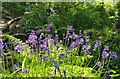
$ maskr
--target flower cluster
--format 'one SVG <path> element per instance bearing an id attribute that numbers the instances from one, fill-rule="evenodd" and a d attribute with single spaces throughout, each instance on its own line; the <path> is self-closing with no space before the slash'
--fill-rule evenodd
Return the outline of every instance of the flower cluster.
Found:
<path id="1" fill-rule="evenodd" d="M 83 44 L 82 49 L 86 55 L 90 55 L 92 53 L 88 50 L 91 48 L 91 44 L 89 43 L 88 45 L 84 45 Z"/>
<path id="2" fill-rule="evenodd" d="M 93 48 L 94 52 L 97 48 L 97 47 L 101 45 L 101 42 L 99 41 L 97 41 L 94 46 L 94 50 Z"/>
<path id="3" fill-rule="evenodd" d="M 23 49 L 24 51 L 24 46 L 23 46 L 20 44 L 19 44 L 14 48 L 14 52 L 15 51 L 21 54 L 22 54 Z"/>
<path id="4" fill-rule="evenodd" d="M 26 40 L 26 43 L 29 43 L 35 46 L 36 46 L 37 40 L 37 36 L 36 36 L 34 31 L 32 30 L 30 35 L 28 36 L 28 40 Z"/>
<path id="5" fill-rule="evenodd" d="M 105 46 L 104 50 L 102 52 L 102 56 L 103 58 L 107 58 L 109 55 L 109 53 L 107 51 L 109 50 L 109 46 Z"/>

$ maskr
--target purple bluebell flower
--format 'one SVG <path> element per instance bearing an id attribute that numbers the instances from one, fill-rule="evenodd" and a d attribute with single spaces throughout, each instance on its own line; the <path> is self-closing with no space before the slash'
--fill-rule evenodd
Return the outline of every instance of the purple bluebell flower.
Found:
<path id="1" fill-rule="evenodd" d="M 34 31 L 32 30 L 30 35 L 28 36 L 28 40 L 26 40 L 26 43 L 31 43 L 29 44 L 35 45 L 37 42 L 37 36 L 36 36 Z"/>
<path id="2" fill-rule="evenodd" d="M 69 31 L 72 30 L 72 26 L 68 26 L 67 30 Z"/>
<path id="3" fill-rule="evenodd" d="M 47 26 L 45 30 L 47 31 L 45 32 L 50 32 L 51 30 L 50 31 L 50 26 Z"/>
<path id="4" fill-rule="evenodd" d="M 60 72 L 61 72 L 58 64 L 56 64 L 58 63 L 54 64 L 54 67 Z"/>
<path id="5" fill-rule="evenodd" d="M 108 62 L 108 59 L 105 59 L 106 63 Z"/>
<path id="6" fill-rule="evenodd" d="M 82 48 L 83 51 L 85 51 L 87 47 L 86 45 L 83 45 Z"/>
<path id="7" fill-rule="evenodd" d="M 52 37 L 52 35 L 48 34 L 47 39 L 48 40 L 50 40 Z"/>
<path id="8" fill-rule="evenodd" d="M 74 49 L 76 46 L 77 45 L 76 42 L 72 42 L 70 46 L 70 49 Z"/>
<path id="9" fill-rule="evenodd" d="M 104 78 L 107 79 L 111 79 L 111 76 L 108 75 Z"/>
<path id="10" fill-rule="evenodd" d="M 101 42 L 99 41 L 97 41 L 94 46 L 94 50 L 93 48 L 94 52 L 100 44 L 101 46 Z"/>
<path id="11" fill-rule="evenodd" d="M 19 44 L 14 48 L 14 52 L 15 51 L 21 54 L 24 49 L 25 48 L 21 45 Z"/>
<path id="12" fill-rule="evenodd" d="M 102 57 L 105 58 L 109 56 L 109 54 L 105 51 L 102 52 Z"/>
<path id="13" fill-rule="evenodd" d="M 6 50 L 8 47 L 8 45 L 5 43 L 4 45 Z"/>
<path id="14" fill-rule="evenodd" d="M 40 38 L 39 36 L 38 41 L 42 40 L 44 35 L 44 33 L 41 33 Z"/>
<path id="15" fill-rule="evenodd" d="M 52 58 L 50 58 L 51 61 L 55 63 L 55 60 Z"/>
<path id="16" fill-rule="evenodd" d="M 31 49 L 30 54 L 34 54 L 34 50 L 32 50 Z"/>
<path id="17" fill-rule="evenodd" d="M 79 30 L 79 36 L 82 37 L 83 36 L 82 31 L 83 30 Z"/>
<path id="18" fill-rule="evenodd" d="M 66 70 L 63 70 L 64 75 L 66 78 L 67 74 L 66 76 Z"/>
<path id="19" fill-rule="evenodd" d="M 77 45 L 81 45 L 80 44 L 82 45 L 84 42 L 85 41 L 81 38 L 82 39 L 78 39 L 75 41 Z"/>
<path id="20" fill-rule="evenodd" d="M 29 74 L 29 70 L 28 69 L 26 70 L 21 71 L 25 73 L 28 74 Z"/>
<path id="21" fill-rule="evenodd" d="M 86 50 L 85 53 L 86 55 L 90 55 L 92 53 L 90 51 Z"/>
<path id="22" fill-rule="evenodd" d="M 65 56 L 65 54 L 63 52 L 61 55 L 60 53 L 60 58 L 66 57 Z"/>
<path id="23" fill-rule="evenodd" d="M 84 39 L 82 38 L 81 37 L 78 43 L 79 44 L 83 44 L 84 43 Z"/>
<path id="24" fill-rule="evenodd" d="M 110 54 L 110 58 L 117 58 L 117 56 L 116 52 L 114 52 Z"/>
<path id="25" fill-rule="evenodd" d="M 17 45 L 16 38 L 14 38 L 12 42 L 13 45 Z"/>
<path id="26" fill-rule="evenodd" d="M 18 69 L 17 65 L 15 63 L 14 66 L 13 71 L 14 69 L 14 71 Z"/>
<path id="27" fill-rule="evenodd" d="M 4 44 L 1 38 L 0 39 L 0 49 L 3 49 L 4 45 Z"/>
<path id="28" fill-rule="evenodd" d="M 97 64 L 97 66 L 101 67 L 102 65 L 103 64 L 99 61 Z"/>
<path id="29" fill-rule="evenodd" d="M 91 48 L 91 44 L 89 43 L 87 46 L 86 50 L 89 50 Z"/>
<path id="30" fill-rule="evenodd" d="M 88 43 L 90 36 L 86 36 L 85 39 L 86 43 L 87 41 Z"/>
<path id="31" fill-rule="evenodd" d="M 38 35 L 41 31 L 41 29 L 38 29 L 36 32 Z"/>
<path id="32" fill-rule="evenodd" d="M 72 35 L 73 39 L 78 39 L 79 37 L 77 34 L 73 33 Z"/>
<path id="33" fill-rule="evenodd" d="M 104 50 L 109 50 L 109 46 L 105 46 Z"/>
<path id="34" fill-rule="evenodd" d="M 46 56 L 47 55 L 42 55 L 44 56 L 40 57 L 40 60 L 43 61 L 45 60 Z"/>
<path id="35" fill-rule="evenodd" d="M 48 52 L 46 53 L 50 54 L 50 51 L 48 47 L 46 47 L 45 49 L 44 47 L 44 52 Z"/>
<path id="36" fill-rule="evenodd" d="M 58 38 L 59 40 L 57 33 L 55 36 L 55 41 L 58 42 Z"/>
<path id="37" fill-rule="evenodd" d="M 32 29 L 30 34 L 32 35 L 35 35 L 35 31 L 33 30 Z"/>

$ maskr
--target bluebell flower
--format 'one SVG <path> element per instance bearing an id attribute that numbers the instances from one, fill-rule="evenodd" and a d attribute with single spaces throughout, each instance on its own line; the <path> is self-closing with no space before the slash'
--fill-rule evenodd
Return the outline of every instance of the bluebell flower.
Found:
<path id="1" fill-rule="evenodd" d="M 28 36 L 28 40 L 26 40 L 26 43 L 29 43 L 33 45 L 36 45 L 37 41 L 37 36 L 36 36 L 34 31 L 32 30 L 30 35 Z"/>
<path id="2" fill-rule="evenodd" d="M 14 38 L 12 42 L 13 45 L 16 45 L 16 38 Z"/>
<path id="3" fill-rule="evenodd" d="M 33 30 L 32 29 L 30 34 L 32 35 L 35 35 L 35 31 Z"/>
<path id="4" fill-rule="evenodd" d="M 29 70 L 23 70 L 22 72 L 27 73 L 25 74 L 29 74 Z"/>
<path id="5" fill-rule="evenodd" d="M 14 66 L 13 71 L 14 69 L 14 71 L 18 69 L 17 65 L 15 63 Z"/>
<path id="6" fill-rule="evenodd" d="M 34 54 L 34 50 L 32 50 L 31 49 L 30 54 Z"/>
<path id="7" fill-rule="evenodd" d="M 99 61 L 97 64 L 97 66 L 101 67 L 102 65 L 103 64 Z"/>
<path id="8" fill-rule="evenodd" d="M 61 72 L 58 64 L 56 63 L 55 62 L 54 67 L 60 72 Z"/>
<path id="9" fill-rule="evenodd" d="M 63 53 L 62 54 L 61 53 L 59 57 L 61 58 L 64 58 L 65 56 L 65 54 Z"/>
<path id="10" fill-rule="evenodd" d="M 105 58 L 109 56 L 109 54 L 105 51 L 102 52 L 102 57 Z"/>
<path id="11" fill-rule="evenodd" d="M 81 37 L 78 43 L 79 44 L 83 44 L 84 43 L 84 39 L 82 38 Z"/>
<path id="12" fill-rule="evenodd" d="M 6 50 L 8 47 L 8 45 L 5 43 L 4 45 Z"/>
<path id="13" fill-rule="evenodd" d="M 83 45 L 82 48 L 83 51 L 85 51 L 87 47 L 86 45 Z"/>
<path id="14" fill-rule="evenodd" d="M 38 41 L 41 41 L 43 39 L 44 33 L 41 33 L 41 34 L 38 39 Z"/>
<path id="15" fill-rule="evenodd" d="M 116 52 L 114 52 L 110 54 L 110 58 L 117 58 L 117 56 Z"/>
<path id="16" fill-rule="evenodd" d="M 77 34 L 73 33 L 72 36 L 73 39 L 78 39 L 79 37 Z"/>
<path id="17" fill-rule="evenodd" d="M 55 63 L 55 60 L 52 58 L 50 58 L 51 61 Z"/>
<path id="18" fill-rule="evenodd" d="M 86 48 L 86 50 L 89 50 L 91 48 L 91 44 L 89 43 Z"/>
<path id="19" fill-rule="evenodd" d="M 47 55 L 42 55 L 44 56 L 40 57 L 40 60 L 43 61 L 45 60 L 46 56 Z"/>
<path id="20" fill-rule="evenodd" d="M 90 36 L 86 36 L 85 39 L 86 43 L 87 41 L 88 43 Z"/>
<path id="21" fill-rule="evenodd" d="M 67 29 L 68 31 L 72 30 L 72 26 L 68 26 Z"/>
<path id="22" fill-rule="evenodd" d="M 79 36 L 82 37 L 83 36 L 82 31 L 83 30 L 79 30 Z"/>
<path id="23" fill-rule="evenodd" d="M 58 38 L 59 40 L 57 33 L 55 36 L 55 41 L 58 42 Z"/>
<path id="24" fill-rule="evenodd" d="M 90 55 L 92 53 L 90 51 L 86 50 L 85 53 L 86 55 Z"/>
<path id="25" fill-rule="evenodd" d="M 107 79 L 111 79 L 111 76 L 108 75 L 104 78 Z"/>
<path id="26" fill-rule="evenodd" d="M 38 29 L 36 32 L 36 34 L 39 34 L 41 31 L 41 29 Z"/>
<path id="27" fill-rule="evenodd" d="M 52 35 L 48 34 L 47 38 L 45 39 L 50 40 L 52 37 Z"/>
<path id="28" fill-rule="evenodd" d="M 74 49 L 76 46 L 77 45 L 76 42 L 72 42 L 70 46 L 70 49 Z"/>
<path id="29" fill-rule="evenodd" d="M 109 50 L 109 46 L 105 46 L 104 51 L 107 50 Z"/>
<path id="30" fill-rule="evenodd" d="M 51 30 L 50 31 L 50 26 L 47 26 L 45 30 L 47 31 L 45 32 L 50 32 Z"/>
<path id="31" fill-rule="evenodd" d="M 97 41 L 94 46 L 94 50 L 93 48 L 94 52 L 100 44 L 101 46 L 101 42 L 99 41 Z"/>
<path id="32" fill-rule="evenodd" d="M 19 44 L 14 48 L 14 52 L 15 51 L 21 54 L 24 49 L 25 48 L 21 45 Z"/>

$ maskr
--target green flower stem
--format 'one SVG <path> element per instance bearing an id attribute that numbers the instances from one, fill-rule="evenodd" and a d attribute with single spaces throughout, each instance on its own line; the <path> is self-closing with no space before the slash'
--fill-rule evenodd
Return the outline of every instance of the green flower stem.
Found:
<path id="1" fill-rule="evenodd" d="M 5 68 L 5 66 L 4 57 L 2 53 L 3 60 L 2 58 L 2 67 Z"/>
<path id="2" fill-rule="evenodd" d="M 11 60 L 12 64 L 12 69 L 14 66 L 13 57 Z"/>
<path id="3" fill-rule="evenodd" d="M 101 71 L 102 73 L 103 68 L 105 63 L 103 62 L 105 62 L 103 58 L 102 60 L 102 65 L 100 73 Z"/>
<path id="4" fill-rule="evenodd" d="M 100 57 L 100 53 L 99 52 L 98 58 L 95 65 L 93 66 L 93 70 L 97 64 L 98 60 L 99 62 Z"/>
<path id="5" fill-rule="evenodd" d="M 17 72 L 21 70 L 21 68 L 19 68 L 19 69 L 13 72 L 9 77 L 10 77 L 14 76 Z"/>
<path id="6" fill-rule="evenodd" d="M 106 68 L 107 70 L 110 63 L 110 58 L 109 56 L 108 63 Z M 107 74 L 106 70 L 105 73 L 103 77 Z"/>
<path id="7" fill-rule="evenodd" d="M 81 68 L 84 62 L 84 58 L 83 58 L 80 66 Z M 84 54 L 84 56 L 85 56 L 85 55 Z"/>
<path id="8" fill-rule="evenodd" d="M 6 65 L 8 70 L 9 70 L 8 63 L 8 59 L 6 55 Z"/>
<path id="9" fill-rule="evenodd" d="M 22 63 L 22 72 L 24 69 L 25 65 L 26 57 L 25 57 Z"/>
<path id="10" fill-rule="evenodd" d="M 92 60 L 91 58 L 90 60 L 87 64 L 86 66 L 87 68 Z"/>

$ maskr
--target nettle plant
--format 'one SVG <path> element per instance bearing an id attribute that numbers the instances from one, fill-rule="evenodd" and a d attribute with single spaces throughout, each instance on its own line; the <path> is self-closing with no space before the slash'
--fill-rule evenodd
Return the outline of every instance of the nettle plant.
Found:
<path id="1" fill-rule="evenodd" d="M 73 76 L 88 77 L 106 77 L 104 76 L 110 77 L 111 73 L 116 73 L 115 71 L 109 68 L 109 64 L 112 60 L 117 58 L 117 54 L 113 51 L 111 51 L 108 45 L 102 45 L 102 41 L 99 40 L 99 39 L 95 41 L 95 42 L 91 40 L 89 35 L 83 35 L 82 30 L 79 31 L 79 34 L 75 34 L 73 31 L 73 30 L 72 26 L 68 26 L 66 34 L 62 41 L 60 40 L 56 30 L 55 35 L 55 37 L 48 33 L 51 32 L 51 26 L 49 26 L 45 28 L 45 33 L 42 32 L 42 29 L 38 29 L 37 31 L 32 30 L 25 43 L 23 43 L 19 41 L 15 38 L 12 39 L 11 42 L 6 42 L 8 43 L 3 42 L 2 37 L 0 40 L 0 47 L 2 50 L 2 59 L 4 60 L 2 68 L 2 74 L 4 77 L 7 76 L 11 77 L 15 76 L 20 77 L 52 77 L 56 76 L 61 77 L 69 77 Z M 11 61 L 9 58 L 8 60 L 8 55 L 11 56 Z"/>

